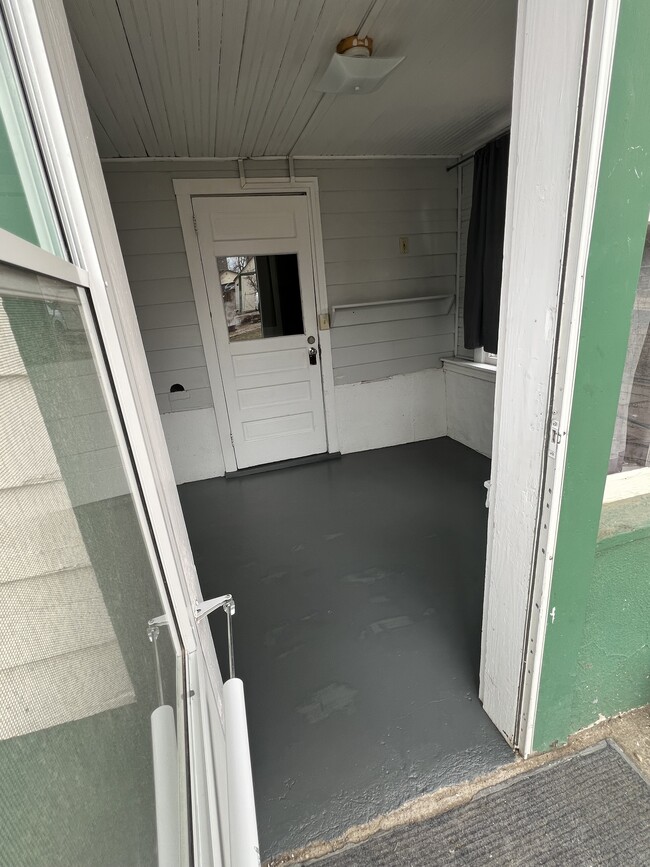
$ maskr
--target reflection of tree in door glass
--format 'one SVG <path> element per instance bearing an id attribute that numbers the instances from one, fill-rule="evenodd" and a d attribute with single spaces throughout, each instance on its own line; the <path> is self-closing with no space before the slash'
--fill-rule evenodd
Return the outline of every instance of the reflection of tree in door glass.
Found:
<path id="1" fill-rule="evenodd" d="M 230 341 L 250 340 L 304 333 L 297 257 L 296 253 L 275 255 L 245 255 L 217 257 L 223 303 Z"/>

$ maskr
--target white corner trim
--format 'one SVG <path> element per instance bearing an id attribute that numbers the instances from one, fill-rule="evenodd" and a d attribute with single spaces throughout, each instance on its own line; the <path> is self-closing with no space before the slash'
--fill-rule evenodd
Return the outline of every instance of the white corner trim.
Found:
<path id="1" fill-rule="evenodd" d="M 497 370 L 496 365 L 485 364 L 479 362 L 475 362 L 459 358 L 448 358 L 442 360 L 443 368 L 446 372 L 480 379 L 494 383 L 496 380 Z"/>
<path id="2" fill-rule="evenodd" d="M 216 377 L 219 366 L 215 336 L 212 330 L 207 289 L 194 222 L 192 198 L 200 196 L 273 194 L 305 194 L 308 207 L 317 319 L 322 314 L 328 314 L 328 305 L 323 246 L 318 181 L 316 177 L 302 177 L 293 179 L 257 179 L 248 181 L 244 179 L 174 179 L 173 184 L 179 210 L 204 349 L 206 358 L 211 389 L 218 419 L 227 418 L 225 395 L 220 377 Z M 339 452 L 339 441 L 330 330 L 318 329 L 321 351 L 321 370 L 328 452 Z M 218 428 L 226 472 L 235 471 L 237 467 L 229 430 L 221 430 L 225 426 L 221 423 Z"/>

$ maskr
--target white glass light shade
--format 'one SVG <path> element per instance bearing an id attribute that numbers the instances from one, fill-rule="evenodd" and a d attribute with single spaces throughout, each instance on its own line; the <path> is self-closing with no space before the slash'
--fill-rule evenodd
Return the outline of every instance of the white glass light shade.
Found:
<path id="1" fill-rule="evenodd" d="M 372 92 L 378 89 L 388 75 L 403 61 L 405 57 L 359 57 L 334 54 L 327 69 L 320 81 L 316 86 L 317 90 L 328 93 L 359 94 Z"/>

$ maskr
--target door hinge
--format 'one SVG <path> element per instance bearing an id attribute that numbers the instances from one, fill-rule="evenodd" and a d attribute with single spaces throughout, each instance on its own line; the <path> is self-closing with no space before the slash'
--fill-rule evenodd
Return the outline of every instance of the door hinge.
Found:
<path id="1" fill-rule="evenodd" d="M 549 457 L 555 458 L 557 454 L 557 450 L 563 439 L 563 435 L 559 429 L 559 419 L 554 419 L 551 426 L 550 440 L 548 452 Z"/>
<path id="2" fill-rule="evenodd" d="M 197 219 L 195 214 L 193 212 L 193 222 L 195 233 L 199 234 L 198 233 Z"/>
<path id="3" fill-rule="evenodd" d="M 234 440 L 233 435 L 231 432 L 230 435 L 231 444 L 233 447 L 234 449 Z"/>

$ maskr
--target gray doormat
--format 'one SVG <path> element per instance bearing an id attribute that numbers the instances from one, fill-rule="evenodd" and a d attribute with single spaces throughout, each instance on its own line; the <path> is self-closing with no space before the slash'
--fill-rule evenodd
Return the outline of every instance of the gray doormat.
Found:
<path id="1" fill-rule="evenodd" d="M 469 804 L 426 821 L 388 832 L 357 846 L 312 863 L 321 867 L 429 867 L 504 865 L 570 867 L 648 867 L 650 863 L 650 787 L 614 744 L 604 742 L 596 747 L 565 760 L 549 765 L 478 795 Z"/>

